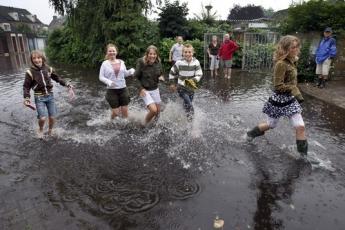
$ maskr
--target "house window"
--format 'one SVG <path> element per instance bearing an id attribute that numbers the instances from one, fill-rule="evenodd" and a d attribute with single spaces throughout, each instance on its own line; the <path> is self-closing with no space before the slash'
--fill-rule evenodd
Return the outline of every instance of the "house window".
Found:
<path id="1" fill-rule="evenodd" d="M 8 14 L 16 21 L 19 21 L 19 17 L 17 12 L 12 12 Z"/>
<path id="2" fill-rule="evenodd" d="M 1 25 L 0 23 L 1 28 L 5 31 L 11 31 L 11 27 L 9 23 L 2 23 Z"/>
<path id="3" fill-rule="evenodd" d="M 23 38 L 21 34 L 19 34 L 18 37 L 20 47 L 20 51 L 23 52 L 24 52 L 24 43 Z"/>
<path id="4" fill-rule="evenodd" d="M 30 14 L 25 16 L 33 22 L 36 22 L 36 18 L 35 15 L 32 15 Z"/>
<path id="5" fill-rule="evenodd" d="M 18 48 L 16 38 L 17 37 L 13 34 L 11 34 L 11 37 L 13 45 L 14 52 L 18 53 L 16 52 L 18 52 Z"/>

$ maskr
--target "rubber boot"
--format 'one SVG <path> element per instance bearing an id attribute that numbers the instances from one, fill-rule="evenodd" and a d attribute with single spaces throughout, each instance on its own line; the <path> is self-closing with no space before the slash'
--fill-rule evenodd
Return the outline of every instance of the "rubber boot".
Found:
<path id="1" fill-rule="evenodd" d="M 297 150 L 301 155 L 302 157 L 306 157 L 307 156 L 308 148 L 308 144 L 307 140 L 296 140 Z"/>
<path id="2" fill-rule="evenodd" d="M 323 79 L 319 78 L 318 77 L 316 86 L 319 87 L 320 87 L 322 80 Z"/>
<path id="3" fill-rule="evenodd" d="M 260 130 L 258 126 L 255 127 L 251 130 L 247 132 L 247 139 L 248 141 L 252 141 L 255 137 L 261 136 L 265 134 L 265 132 Z"/>
<path id="4" fill-rule="evenodd" d="M 319 87 L 320 88 L 325 88 L 325 79 L 323 79 L 322 78 L 321 83 Z"/>

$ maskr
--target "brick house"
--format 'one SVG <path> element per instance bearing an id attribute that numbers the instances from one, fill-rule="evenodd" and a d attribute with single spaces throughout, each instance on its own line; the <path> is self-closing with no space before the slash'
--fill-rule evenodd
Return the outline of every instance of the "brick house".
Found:
<path id="1" fill-rule="evenodd" d="M 16 69 L 20 67 L 28 64 L 29 52 L 35 49 L 44 50 L 46 45 L 47 33 L 47 26 L 40 21 L 35 15 L 33 15 L 28 11 L 24 9 L 4 6 L 0 6 L 0 60 L 1 68 L 5 68 L 9 66 Z"/>

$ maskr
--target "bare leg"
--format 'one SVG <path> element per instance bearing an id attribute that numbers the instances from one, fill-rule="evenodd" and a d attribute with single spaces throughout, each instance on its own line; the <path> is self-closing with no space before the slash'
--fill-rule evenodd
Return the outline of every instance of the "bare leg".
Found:
<path id="1" fill-rule="evenodd" d="M 42 119 L 41 117 L 38 121 L 39 129 L 40 132 L 43 132 L 43 130 L 46 119 L 44 116 Z"/>
<path id="2" fill-rule="evenodd" d="M 149 123 L 153 118 L 154 117 L 158 114 L 158 110 L 156 104 L 154 103 L 151 104 L 146 107 L 150 110 L 149 111 L 146 116 L 145 119 L 145 125 Z"/>
<path id="3" fill-rule="evenodd" d="M 55 118 L 53 117 L 49 117 L 49 124 L 48 135 L 52 135 L 52 130 L 54 126 L 55 122 Z"/>
<path id="4" fill-rule="evenodd" d="M 47 118 L 43 117 L 39 119 L 38 122 L 39 128 L 37 132 L 38 139 L 39 137 L 40 139 L 43 138 L 43 131 L 46 119 Z"/>
<path id="5" fill-rule="evenodd" d="M 128 106 L 122 106 L 121 109 L 122 116 L 125 118 L 128 118 Z"/>
<path id="6" fill-rule="evenodd" d="M 296 139 L 299 140 L 306 140 L 305 133 L 305 127 L 303 126 L 300 126 L 296 127 Z"/>
<path id="7" fill-rule="evenodd" d="M 111 114 L 111 119 L 113 119 L 118 116 L 119 112 L 119 108 L 114 108 L 116 109 L 112 109 Z"/>
<path id="8" fill-rule="evenodd" d="M 224 78 L 227 78 L 228 70 L 225 66 L 224 69 Z"/>
<path id="9" fill-rule="evenodd" d="M 261 123 L 258 125 L 258 126 L 260 130 L 260 131 L 264 132 L 268 130 L 269 130 L 269 125 L 265 122 Z"/>
<path id="10" fill-rule="evenodd" d="M 231 77 L 231 68 L 228 68 L 228 75 L 227 75 L 230 80 Z"/>

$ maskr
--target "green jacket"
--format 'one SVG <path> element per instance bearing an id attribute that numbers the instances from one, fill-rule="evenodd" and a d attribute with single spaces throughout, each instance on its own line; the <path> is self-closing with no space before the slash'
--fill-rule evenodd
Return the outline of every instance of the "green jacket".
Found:
<path id="1" fill-rule="evenodd" d="M 138 80 L 139 82 L 139 88 L 141 89 L 143 88 L 147 90 L 154 90 L 158 88 L 159 79 L 158 78 L 163 74 L 162 67 L 161 63 L 157 61 L 155 63 L 151 64 L 145 64 L 142 57 L 137 62 L 136 69 L 134 75 Z"/>
<path id="2" fill-rule="evenodd" d="M 302 98 L 301 93 L 297 86 L 297 69 L 295 61 L 292 60 L 288 58 L 283 59 L 285 60 L 280 60 L 275 64 L 274 69 L 273 83 L 275 91 L 281 93 L 291 93 L 291 95 L 296 97 L 297 96 Z"/>

